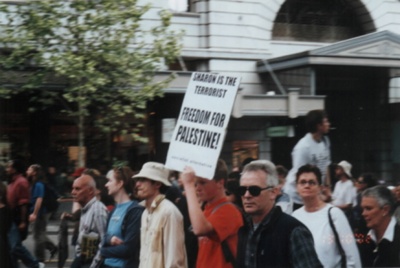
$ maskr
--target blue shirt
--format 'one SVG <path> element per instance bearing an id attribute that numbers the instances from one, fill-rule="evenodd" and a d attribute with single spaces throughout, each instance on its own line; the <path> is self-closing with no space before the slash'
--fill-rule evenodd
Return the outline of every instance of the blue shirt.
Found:
<path id="1" fill-rule="evenodd" d="M 121 232 L 122 228 L 122 224 L 128 208 L 132 203 L 134 201 L 129 201 L 121 204 L 117 204 L 113 213 L 109 221 L 109 222 L 107 230 L 107 236 L 111 237 L 114 236 L 118 237 L 118 238 L 122 239 L 122 234 Z M 116 258 L 106 258 L 104 262 L 105 265 L 113 267 L 123 267 L 125 262 L 125 260 L 124 259 Z"/>
<path id="2" fill-rule="evenodd" d="M 35 206 L 36 201 L 38 197 L 44 198 L 45 192 L 45 188 L 44 183 L 39 181 L 34 183 L 31 189 L 31 194 L 30 205 L 31 203 L 30 209 L 30 213 L 33 213 Z M 43 205 L 43 201 L 40 209 L 37 215 L 41 215 L 45 213 L 46 213 L 46 209 Z"/>

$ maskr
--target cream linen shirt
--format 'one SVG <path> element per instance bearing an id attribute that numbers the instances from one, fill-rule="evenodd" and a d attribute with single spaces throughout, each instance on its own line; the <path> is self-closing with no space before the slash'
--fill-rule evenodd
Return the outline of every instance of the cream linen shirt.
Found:
<path id="1" fill-rule="evenodd" d="M 142 215 L 141 222 L 141 239 L 140 260 L 140 264 L 139 268 L 170 268 L 187 267 L 187 261 L 185 245 L 183 221 L 183 216 L 173 203 L 166 199 L 164 195 L 158 195 L 152 203 L 150 209 L 145 209 Z"/>

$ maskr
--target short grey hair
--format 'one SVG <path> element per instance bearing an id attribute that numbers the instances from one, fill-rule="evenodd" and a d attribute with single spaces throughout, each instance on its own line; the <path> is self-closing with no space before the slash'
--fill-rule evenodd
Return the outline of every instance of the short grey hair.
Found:
<path id="1" fill-rule="evenodd" d="M 385 186 L 381 185 L 379 185 L 367 189 L 362 192 L 362 197 L 367 197 L 374 198 L 382 209 L 385 205 L 389 205 L 390 209 L 390 215 L 392 215 L 396 207 L 396 202 L 392 192 Z"/>
<path id="2" fill-rule="evenodd" d="M 265 172 L 266 174 L 266 182 L 268 186 L 272 186 L 274 187 L 278 185 L 279 181 L 275 164 L 268 160 L 255 160 L 246 165 L 243 170 L 242 174 L 246 172 L 256 171 L 260 170 Z"/>

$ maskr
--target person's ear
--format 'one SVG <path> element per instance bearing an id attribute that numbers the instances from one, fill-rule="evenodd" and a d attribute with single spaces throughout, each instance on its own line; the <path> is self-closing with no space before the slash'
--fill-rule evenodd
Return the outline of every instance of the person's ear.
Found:
<path id="1" fill-rule="evenodd" d="M 389 214 L 390 212 L 390 206 L 388 205 L 384 205 L 382 208 L 383 212 L 383 216 L 385 216 Z"/>
<path id="2" fill-rule="evenodd" d="M 125 183 L 121 180 L 117 181 L 117 184 L 118 188 L 123 188 L 124 184 Z"/>
<path id="3" fill-rule="evenodd" d="M 157 190 L 158 189 L 159 190 L 161 188 L 162 184 L 161 182 L 156 181 L 154 184 Z"/>
<path id="4" fill-rule="evenodd" d="M 271 195 L 270 193 L 271 199 L 274 199 L 275 200 L 278 195 L 279 192 L 277 187 L 275 186 L 276 187 L 266 190 L 269 191 L 270 191 Z"/>

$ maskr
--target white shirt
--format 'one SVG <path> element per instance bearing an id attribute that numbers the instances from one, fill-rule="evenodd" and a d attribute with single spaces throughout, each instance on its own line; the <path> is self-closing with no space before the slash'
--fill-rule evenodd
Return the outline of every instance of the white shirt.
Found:
<path id="1" fill-rule="evenodd" d="M 394 237 L 394 233 L 396 222 L 396 221 L 395 217 L 392 217 L 390 222 L 386 229 L 384 234 L 382 238 L 388 240 L 389 242 L 393 242 Z M 375 243 L 378 243 L 375 233 L 372 229 L 371 229 L 368 234 Z"/>
<path id="2" fill-rule="evenodd" d="M 335 237 L 332 229 L 329 223 L 328 210 L 333 205 L 327 204 L 325 207 L 315 212 L 309 212 L 305 211 L 304 206 L 293 212 L 292 216 L 302 222 L 310 231 L 313 237 L 316 251 L 319 259 L 325 268 L 341 267 L 341 258 L 338 247 L 336 245 Z M 346 255 L 347 267 L 361 267 L 361 262 L 357 246 L 356 245 L 353 233 L 350 227 L 347 219 L 343 212 L 338 208 L 334 207 L 330 212 L 334 224 L 340 239 L 342 247 Z"/>
<path id="3" fill-rule="evenodd" d="M 185 239 L 183 223 L 183 216 L 173 203 L 166 199 L 164 195 L 158 195 L 152 203 L 150 209 L 145 209 L 142 215 L 141 222 L 141 229 L 140 268 L 160 267 L 169 268 L 187 268 L 187 261 L 185 245 Z"/>
<path id="4" fill-rule="evenodd" d="M 327 170 L 327 168 L 331 162 L 330 153 L 330 142 L 328 137 L 326 136 L 323 137 L 322 141 L 318 142 L 314 140 L 311 133 L 307 133 L 295 146 L 292 152 L 292 168 L 289 172 L 286 178 L 286 182 L 283 189 L 285 193 L 289 194 L 294 203 L 303 204 L 302 198 L 298 195 L 296 185 L 296 174 L 299 168 L 304 165 L 309 164 L 317 166 L 320 170 L 322 174 L 322 184 L 324 184 Z"/>
<path id="5" fill-rule="evenodd" d="M 335 206 L 347 205 L 348 204 L 353 204 L 354 196 L 355 195 L 353 183 L 349 178 L 348 180 L 344 181 L 344 182 L 340 180 L 335 184 L 334 191 L 332 195 L 333 201 L 332 199 L 332 204 Z"/>

